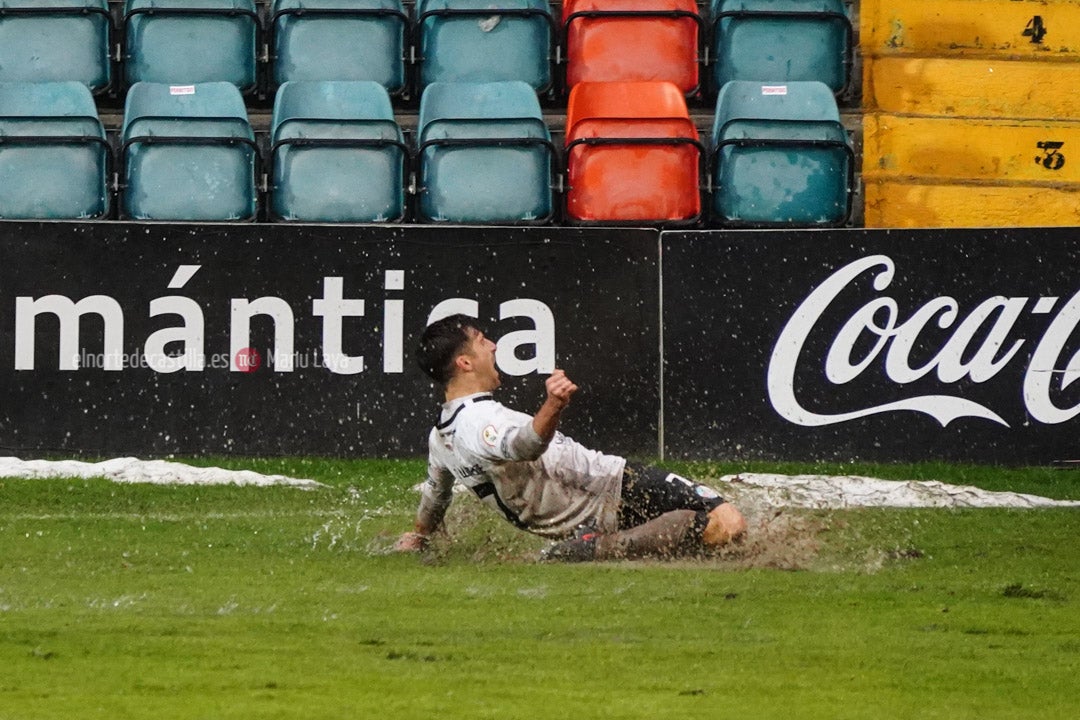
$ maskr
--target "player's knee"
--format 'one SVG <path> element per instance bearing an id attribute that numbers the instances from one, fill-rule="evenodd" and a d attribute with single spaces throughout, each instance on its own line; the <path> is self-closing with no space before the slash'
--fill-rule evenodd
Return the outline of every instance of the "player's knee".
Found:
<path id="1" fill-rule="evenodd" d="M 747 523 L 740 511 L 729 503 L 723 503 L 708 513 L 708 522 L 702 534 L 703 544 L 707 547 L 718 547 L 743 538 L 747 530 Z"/>

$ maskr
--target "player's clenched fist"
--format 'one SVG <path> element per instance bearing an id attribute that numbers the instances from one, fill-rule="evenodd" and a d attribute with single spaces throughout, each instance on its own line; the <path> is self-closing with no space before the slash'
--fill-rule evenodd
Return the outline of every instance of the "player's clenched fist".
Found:
<path id="1" fill-rule="evenodd" d="M 550 399 L 563 406 L 569 403 L 572 395 L 578 390 L 578 386 L 571 381 L 562 369 L 556 369 L 545 382 L 547 394 Z"/>

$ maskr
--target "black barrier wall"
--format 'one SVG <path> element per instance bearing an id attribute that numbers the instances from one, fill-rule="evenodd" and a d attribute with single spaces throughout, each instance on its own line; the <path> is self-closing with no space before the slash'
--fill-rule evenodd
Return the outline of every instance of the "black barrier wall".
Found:
<path id="1" fill-rule="evenodd" d="M 0 222 L 0 450 L 27 455 L 48 451 L 104 455 L 214 453 L 367 456 L 421 455 L 439 402 L 435 387 L 413 366 L 412 347 L 430 315 L 461 311 L 476 315 L 498 343 L 504 402 L 527 411 L 540 405 L 545 375 L 559 365 L 582 386 L 563 430 L 588 445 L 623 454 L 684 458 L 857 459 L 1037 463 L 1080 457 L 1080 333 L 1080 245 L 1073 229 L 934 231 L 664 232 L 631 229 L 367 227 Z"/>
<path id="2" fill-rule="evenodd" d="M 668 455 L 687 458 L 894 459 L 943 459 L 974 462 L 1037 463 L 1080 456 L 1080 334 L 1080 240 L 1077 229 L 884 231 L 693 233 L 663 234 L 664 436 Z"/>
<path id="3" fill-rule="evenodd" d="M 543 379 L 555 366 L 566 367 L 582 388 L 562 429 L 584 443 L 622 454 L 653 454 L 657 442 L 659 359 L 657 234 L 653 231 L 252 225 L 183 225 L 115 223 L 0 223 L 0 446 L 9 452 L 59 451 L 98 454 L 216 453 L 367 456 L 422 454 L 440 401 L 432 383 L 414 366 L 412 348 L 432 312 L 474 314 L 499 345 L 497 361 L 504 377 L 503 401 L 531 412 L 543 398 Z"/>

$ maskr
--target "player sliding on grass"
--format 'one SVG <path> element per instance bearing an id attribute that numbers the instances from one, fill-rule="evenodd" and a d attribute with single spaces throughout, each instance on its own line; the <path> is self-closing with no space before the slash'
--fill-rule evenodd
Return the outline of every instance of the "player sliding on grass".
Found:
<path id="1" fill-rule="evenodd" d="M 559 369 L 546 380 L 546 398 L 534 417 L 514 411 L 495 401 L 490 393 L 501 384 L 495 361 L 495 346 L 466 315 L 454 315 L 428 326 L 415 353 L 421 369 L 445 387 L 445 400 L 438 422 L 429 435 L 429 468 L 413 531 L 404 533 L 394 546 L 398 551 L 420 551 L 440 524 L 451 501 L 454 481 L 459 481 L 520 529 L 558 540 L 541 555 L 545 560 L 580 561 L 645 557 L 666 557 L 718 547 L 742 537 L 747 527 L 743 516 L 712 489 L 658 468 L 629 463 L 625 459 L 588 449 L 557 431 L 558 421 L 578 387 Z"/>

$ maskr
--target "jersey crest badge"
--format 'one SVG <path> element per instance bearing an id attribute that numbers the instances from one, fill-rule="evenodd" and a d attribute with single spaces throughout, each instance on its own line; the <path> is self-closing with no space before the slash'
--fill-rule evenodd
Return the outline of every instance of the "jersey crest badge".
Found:
<path id="1" fill-rule="evenodd" d="M 496 429 L 493 425 L 487 425 L 482 431 L 482 440 L 488 445 L 493 447 L 496 445 L 498 437 L 498 433 Z"/>

